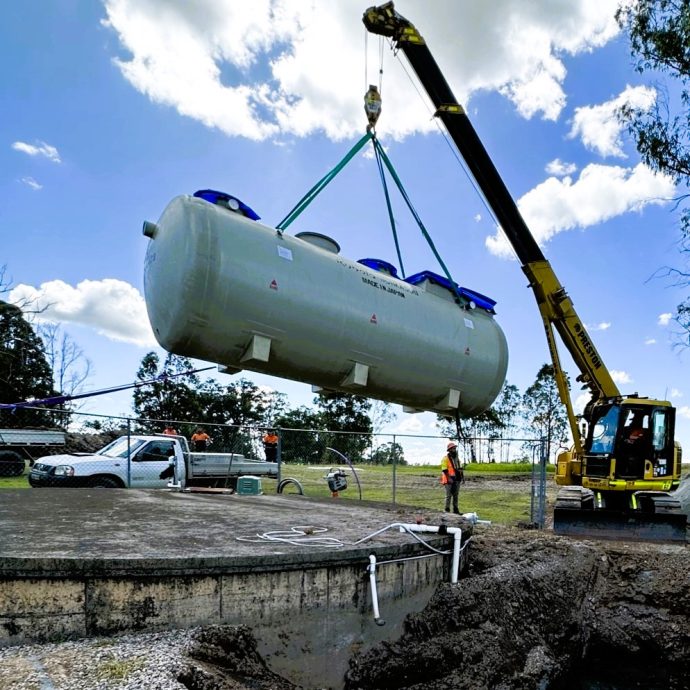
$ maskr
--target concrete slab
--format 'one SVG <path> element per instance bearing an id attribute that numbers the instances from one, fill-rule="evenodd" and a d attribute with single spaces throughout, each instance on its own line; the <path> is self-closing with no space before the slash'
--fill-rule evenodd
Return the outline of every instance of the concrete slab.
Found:
<path id="1" fill-rule="evenodd" d="M 251 566 L 255 557 L 288 564 L 294 560 L 303 561 L 305 556 L 318 554 L 330 561 L 332 552 L 349 557 L 356 550 L 416 544 L 410 536 L 391 530 L 357 547 L 355 542 L 393 522 L 413 522 L 419 519 L 433 525 L 449 518 L 443 513 L 405 508 L 397 510 L 385 505 L 334 499 L 312 499 L 295 495 L 262 495 L 190 494 L 161 490 L 65 489 L 0 490 L 0 573 L 6 573 L 23 561 L 50 562 L 51 568 L 57 568 L 60 562 L 79 561 L 82 565 L 72 564 L 72 568 L 83 569 L 88 562 L 108 562 L 111 574 L 122 571 L 129 561 L 169 561 L 167 569 L 186 569 L 229 559 Z M 260 541 L 256 535 L 301 526 L 326 529 L 323 533 L 313 534 L 341 541 L 342 546 L 328 549 L 306 544 L 299 545 Z"/>
<path id="2" fill-rule="evenodd" d="M 353 649 L 364 649 L 375 642 L 396 637 L 405 616 L 424 607 L 439 582 L 449 579 L 452 538 L 430 534 L 421 535 L 434 549 L 393 528 L 359 544 L 363 538 L 397 522 L 460 526 L 459 518 L 433 511 L 395 510 L 389 506 L 338 499 L 312 499 L 295 495 L 241 495 L 180 493 L 160 490 L 66 489 L 0 490 L 0 645 L 221 623 L 248 624 L 258 635 L 262 654 L 297 683 L 305 679 L 294 670 L 305 667 L 305 654 L 335 676 L 342 673 Z M 371 553 L 377 558 L 376 578 L 378 602 L 386 627 L 374 620 L 371 580 L 367 570 Z M 261 535 L 292 530 L 300 543 L 266 541 Z M 312 540 L 328 538 L 328 548 Z"/>

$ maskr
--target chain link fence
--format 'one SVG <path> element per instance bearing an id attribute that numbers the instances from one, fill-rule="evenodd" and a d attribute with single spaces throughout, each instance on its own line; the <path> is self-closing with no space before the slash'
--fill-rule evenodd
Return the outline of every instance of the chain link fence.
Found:
<path id="1" fill-rule="evenodd" d="M 48 442 L 47 430 L 16 429 L 2 435 L 7 421 L 0 416 L 0 476 L 17 476 L 17 486 L 50 487 L 134 488 L 203 487 L 214 489 L 233 489 L 241 493 L 295 493 L 328 500 L 362 500 L 438 510 L 443 508 L 444 490 L 440 480 L 440 462 L 446 450 L 448 437 L 405 434 L 366 434 L 340 431 L 209 424 L 179 420 L 151 420 L 97 415 L 71 411 L 65 419 L 63 443 Z M 479 504 L 488 516 L 512 501 L 515 505 L 515 520 L 542 526 L 546 523 L 547 495 L 547 469 L 546 444 L 542 440 L 519 438 L 462 438 L 458 440 L 459 459 L 468 469 L 461 491 L 462 512 L 475 512 Z M 50 412 L 59 427 L 60 410 Z M 521 471 L 506 472 L 506 464 Z"/>

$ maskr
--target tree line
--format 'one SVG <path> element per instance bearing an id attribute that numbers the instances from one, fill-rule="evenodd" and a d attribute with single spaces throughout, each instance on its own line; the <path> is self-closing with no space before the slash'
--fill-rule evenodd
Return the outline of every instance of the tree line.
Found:
<path id="1" fill-rule="evenodd" d="M 373 437 L 395 418 L 392 406 L 360 396 L 342 393 L 328 393 L 315 396 L 312 406 L 291 407 L 285 393 L 265 389 L 244 378 L 221 382 L 211 377 L 201 378 L 188 358 L 168 354 L 162 359 L 153 351 L 142 358 L 135 379 L 136 385 L 132 398 L 133 431 L 139 433 L 160 433 L 169 422 L 174 422 L 178 432 L 189 438 L 199 423 L 212 428 L 216 448 L 251 455 L 256 454 L 256 435 L 248 430 L 281 428 L 282 458 L 312 463 L 327 460 L 326 448 L 335 447 L 350 458 L 379 464 L 406 463 L 402 447 L 393 440 L 379 445 Z M 19 402 L 81 392 L 89 377 L 90 363 L 78 346 L 56 326 L 33 326 L 19 306 L 0 300 L 0 402 Z M 441 434 L 466 441 L 480 437 L 493 441 L 515 437 L 546 438 L 555 446 L 563 442 L 567 434 L 567 419 L 556 388 L 552 367 L 544 364 L 531 386 L 523 393 L 507 382 L 493 407 L 480 415 L 459 420 L 459 426 L 439 414 L 437 426 Z M 46 410 L 18 409 L 2 414 L 0 427 L 54 427 L 67 429 L 77 408 L 74 403 L 66 402 Z M 85 428 L 96 431 L 114 430 L 122 420 L 106 421 L 96 419 L 85 423 Z M 470 442 L 471 453 L 476 456 L 476 447 Z"/>

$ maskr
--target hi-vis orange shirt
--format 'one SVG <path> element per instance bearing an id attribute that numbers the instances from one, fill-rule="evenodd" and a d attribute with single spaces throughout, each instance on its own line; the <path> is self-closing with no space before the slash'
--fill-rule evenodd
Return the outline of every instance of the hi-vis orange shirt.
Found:
<path id="1" fill-rule="evenodd" d="M 456 469 L 454 464 L 447 455 L 442 458 L 441 465 L 442 474 L 441 477 L 441 483 L 446 485 L 449 481 L 449 477 L 455 477 L 456 473 Z M 447 474 L 443 471 L 447 471 Z"/>

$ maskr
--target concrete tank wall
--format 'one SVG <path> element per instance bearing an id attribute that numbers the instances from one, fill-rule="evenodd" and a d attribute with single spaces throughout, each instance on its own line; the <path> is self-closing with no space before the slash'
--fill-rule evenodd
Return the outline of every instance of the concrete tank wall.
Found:
<path id="1" fill-rule="evenodd" d="M 259 650 L 274 671 L 301 685 L 313 685 L 315 679 L 328 686 L 338 686 L 355 649 L 365 649 L 379 641 L 398 637 L 405 615 L 423 609 L 439 582 L 448 579 L 448 558 L 441 556 L 383 564 L 376 569 L 380 611 L 387 624 L 382 627 L 374 623 L 367 567 L 369 552 L 376 551 L 380 559 L 414 556 L 422 551 L 412 544 L 401 547 L 364 549 L 346 556 L 300 556 L 301 563 L 284 556 L 247 559 L 182 559 L 171 561 L 150 560 L 89 563 L 52 559 L 0 563 L 0 646 L 141 631 L 152 631 L 221 623 L 249 625 L 259 643 Z"/>
<path id="2" fill-rule="evenodd" d="M 477 412 L 489 407 L 502 387 L 507 366 L 507 348 L 503 332 L 490 312 L 467 304 L 461 309 L 448 291 L 431 284 L 412 285 L 299 238 L 287 235 L 206 201 L 182 195 L 169 204 L 154 229 L 149 228 L 144 283 L 147 308 L 153 330 L 160 345 L 170 352 L 222 364 L 233 370 L 249 369 L 326 388 L 351 392 L 422 410 Z"/>

